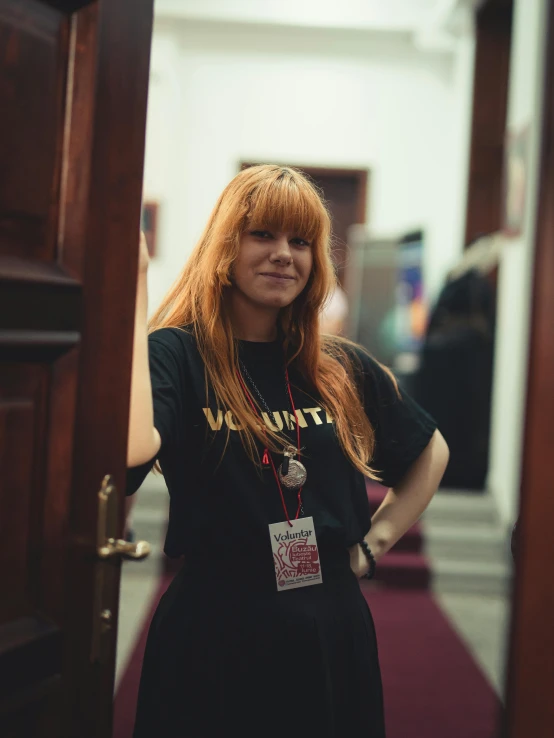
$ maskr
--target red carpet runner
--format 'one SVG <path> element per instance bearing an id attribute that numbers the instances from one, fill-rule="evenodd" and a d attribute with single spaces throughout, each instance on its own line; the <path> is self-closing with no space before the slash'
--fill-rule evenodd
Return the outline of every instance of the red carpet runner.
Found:
<path id="1" fill-rule="evenodd" d="M 376 623 L 385 695 L 388 738 L 495 738 L 500 707 L 496 694 L 430 594 L 424 591 L 385 589 L 373 591 L 368 584 L 361 585 Z M 117 692 L 114 709 L 114 738 L 131 738 L 140 670 L 149 622 L 159 598 L 171 580 L 171 575 L 164 574 L 149 620 L 139 637 Z"/>

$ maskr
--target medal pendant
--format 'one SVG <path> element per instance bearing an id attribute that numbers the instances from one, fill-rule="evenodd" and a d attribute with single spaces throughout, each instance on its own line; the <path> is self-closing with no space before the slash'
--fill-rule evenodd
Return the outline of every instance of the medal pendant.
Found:
<path id="1" fill-rule="evenodd" d="M 296 455 L 296 449 L 290 445 L 284 452 L 285 459 L 278 469 L 278 474 L 280 482 L 288 489 L 293 490 L 297 490 L 305 484 L 307 477 L 307 473 L 306 469 L 302 463 L 294 458 Z"/>

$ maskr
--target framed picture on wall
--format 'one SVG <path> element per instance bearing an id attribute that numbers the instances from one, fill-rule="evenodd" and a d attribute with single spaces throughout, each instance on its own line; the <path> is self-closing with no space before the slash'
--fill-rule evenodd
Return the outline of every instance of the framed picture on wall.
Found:
<path id="1" fill-rule="evenodd" d="M 155 258 L 157 254 L 157 235 L 159 208 L 159 203 L 155 201 L 145 201 L 143 204 L 141 218 L 141 228 L 145 235 L 149 252 L 150 258 Z"/>

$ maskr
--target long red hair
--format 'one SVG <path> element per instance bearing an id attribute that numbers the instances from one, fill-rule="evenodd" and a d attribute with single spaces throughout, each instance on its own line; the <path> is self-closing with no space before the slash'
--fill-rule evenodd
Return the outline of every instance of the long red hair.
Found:
<path id="1" fill-rule="evenodd" d="M 248 228 L 260 227 L 298 234 L 310 242 L 313 255 L 312 272 L 305 288 L 292 304 L 281 310 L 279 318 L 285 353 L 289 363 L 293 361 L 311 388 L 320 396 L 322 405 L 334 420 L 337 437 L 345 453 L 355 467 L 367 476 L 379 478 L 369 465 L 374 447 L 374 432 L 364 411 L 355 376 L 352 351 L 348 350 L 348 340 L 321 336 L 319 329 L 319 312 L 335 287 L 336 279 L 331 257 L 331 220 L 318 189 L 304 174 L 292 168 L 275 165 L 261 165 L 242 170 L 226 187 L 218 200 L 201 237 L 182 271 L 149 322 L 150 332 L 166 327 L 182 328 L 193 332 L 205 366 L 207 396 L 210 385 L 219 406 L 231 411 L 245 447 L 252 460 L 259 463 L 255 442 L 256 438 L 276 452 L 282 451 L 283 441 L 279 434 L 261 427 L 243 393 L 237 375 L 237 347 L 225 302 L 226 295 L 231 288 L 230 273 L 239 250 L 241 234 Z"/>

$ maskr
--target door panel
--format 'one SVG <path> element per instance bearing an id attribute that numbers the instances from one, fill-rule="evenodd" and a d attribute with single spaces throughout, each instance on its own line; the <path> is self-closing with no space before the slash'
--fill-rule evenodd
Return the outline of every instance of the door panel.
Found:
<path id="1" fill-rule="evenodd" d="M 33 578 L 33 544 L 37 535 L 36 512 L 41 499 L 36 499 L 38 489 L 33 480 L 33 470 L 39 468 L 43 435 L 40 428 L 44 424 L 48 367 L 13 363 L 2 368 L 2 396 L 0 400 L 0 446 L 1 450 L 0 473 L 3 477 L 1 508 L 3 513 L 0 522 L 0 547 L 1 579 L 10 596 L 4 611 L 4 617 L 13 618 L 36 608 L 36 593 Z"/>
<path id="2" fill-rule="evenodd" d="M 100 558 L 99 521 L 105 537 L 117 538 L 123 502 L 117 495 L 124 482 L 146 107 L 153 0 L 105 0 L 83 1 L 0 0 L 0 301 L 0 573 L 3 595 L 0 601 L 0 735 L 21 738 L 110 736 L 120 557 Z M 103 523 L 99 514 L 99 492 L 108 474 L 112 493 Z"/>
<path id="3" fill-rule="evenodd" d="M 2 48 L 3 82 L 0 92 L 3 121 L 2 129 L 16 133 L 17 146 L 13 145 L 14 138 L 2 137 L 1 154 L 2 176 L 0 180 L 0 199 L 2 203 L 2 253 L 19 254 L 22 249 L 28 258 L 50 260 L 54 257 L 55 243 L 53 224 L 57 202 L 55 191 L 59 184 L 59 167 L 61 160 L 58 154 L 63 134 L 69 19 L 61 12 L 35 0 L 5 0 L 0 5 L 0 48 Z"/>

